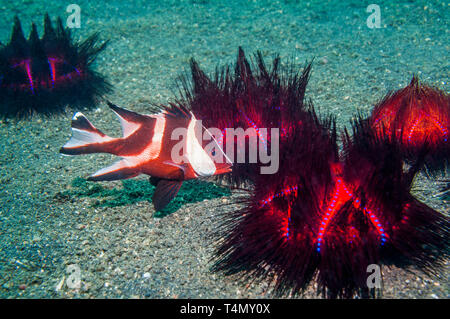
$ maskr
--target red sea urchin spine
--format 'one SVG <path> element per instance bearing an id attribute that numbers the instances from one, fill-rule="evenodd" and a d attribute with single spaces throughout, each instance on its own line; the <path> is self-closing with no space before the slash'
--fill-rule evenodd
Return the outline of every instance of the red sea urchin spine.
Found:
<path id="1" fill-rule="evenodd" d="M 360 197 L 354 195 L 354 191 L 352 186 L 343 180 L 342 171 L 342 165 L 340 163 L 331 165 L 334 173 L 335 185 L 334 190 L 331 192 L 332 196 L 328 203 L 322 208 L 323 216 L 320 221 L 317 240 L 317 251 L 320 252 L 320 247 L 323 243 L 324 236 L 330 223 L 343 206 L 350 202 L 357 211 L 366 215 L 374 226 L 380 236 L 381 245 L 384 245 L 387 236 L 379 218 L 371 209 L 366 206 L 362 206 L 362 201 Z"/>
<path id="2" fill-rule="evenodd" d="M 286 196 L 292 193 L 295 193 L 293 194 L 297 195 L 298 186 L 294 186 L 290 187 L 287 187 L 281 191 L 272 195 L 269 196 L 265 199 L 261 201 L 261 207 L 263 207 L 271 202 L 274 198 L 279 197 Z"/>
<path id="3" fill-rule="evenodd" d="M 317 243 L 317 251 L 320 252 L 320 247 L 323 243 L 324 235 L 327 230 L 328 226 L 333 219 L 340 208 L 344 204 L 352 197 L 345 191 L 345 186 L 340 178 L 336 180 L 336 186 L 331 199 L 327 206 L 325 207 L 323 216 L 320 221 L 318 228 L 318 233 L 316 241 Z"/>
<path id="4" fill-rule="evenodd" d="M 294 186 L 290 187 L 286 187 L 281 191 L 269 196 L 265 199 L 261 201 L 260 200 L 261 205 L 260 207 L 262 208 L 267 205 L 271 205 L 270 204 L 274 198 L 280 197 L 284 197 L 288 196 L 292 194 L 295 198 L 299 195 L 297 193 L 298 187 L 299 186 Z M 291 220 L 291 205 L 288 205 L 288 210 L 286 220 L 286 224 L 284 234 L 286 238 L 289 238 L 290 230 L 289 228 Z"/>

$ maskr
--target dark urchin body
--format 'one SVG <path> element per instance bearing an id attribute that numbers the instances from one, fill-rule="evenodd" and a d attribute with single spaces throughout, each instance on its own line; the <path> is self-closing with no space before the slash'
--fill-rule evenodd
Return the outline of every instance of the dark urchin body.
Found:
<path id="1" fill-rule="evenodd" d="M 448 256 L 449 240 L 449 219 L 416 199 L 411 193 L 411 188 L 416 175 L 423 167 L 432 150 L 425 145 L 418 151 L 414 161 L 408 160 L 408 164 L 405 163 L 404 146 L 401 141 L 391 135 L 377 131 L 370 124 L 370 120 L 361 118 L 353 123 L 353 137 L 345 136 L 344 141 L 345 156 L 344 161 L 344 180 L 354 187 L 355 198 L 359 197 L 366 207 L 371 207 L 379 222 L 386 237 L 378 260 L 380 264 L 395 265 L 399 267 L 413 266 L 427 274 L 431 274 L 441 267 L 444 259 Z"/>
<path id="2" fill-rule="evenodd" d="M 254 189 L 244 203 L 244 208 L 222 217 L 218 236 L 223 239 L 217 252 L 213 269 L 229 275 L 236 274 L 246 282 L 274 279 L 274 294 L 281 295 L 302 293 L 313 279 L 317 280 L 319 291 L 326 296 L 350 298 L 356 295 L 368 297 L 376 292 L 367 286 L 368 265 L 394 265 L 402 268 L 411 266 L 427 274 L 437 274 L 448 254 L 449 240 L 449 219 L 411 196 L 410 189 L 415 175 L 423 165 L 425 153 L 408 169 L 404 169 L 404 160 L 399 142 L 379 135 L 368 125 L 368 121 L 360 119 L 354 123 L 354 134 L 344 136 L 344 152 L 338 157 L 332 122 L 309 121 L 295 128 L 294 133 L 280 145 L 280 169 L 276 174 L 269 176 L 260 175 L 255 181 Z"/>
<path id="3" fill-rule="evenodd" d="M 333 131 L 334 121 L 319 122 L 312 111 L 304 114 L 302 125 L 292 125 L 289 137 L 280 143 L 280 170 L 272 175 L 258 175 L 254 184 L 254 188 L 244 203 L 244 208 L 222 217 L 218 236 L 223 239 L 215 257 L 214 271 L 223 271 L 226 275 L 236 274 L 246 281 L 275 280 L 274 292 L 278 295 L 302 292 L 316 274 L 319 260 L 315 245 L 316 228 L 320 223 L 319 217 L 322 203 L 333 183 L 333 173 L 329 164 L 336 161 L 337 153 L 334 135 L 328 133 Z"/>
<path id="4" fill-rule="evenodd" d="M 102 75 L 92 70 L 92 64 L 98 55 L 106 46 L 107 42 L 98 45 L 98 35 L 94 34 L 82 42 L 78 43 L 71 41 L 70 29 L 64 29 L 61 19 L 59 19 L 55 30 L 47 14 L 44 21 L 44 36 L 40 39 L 33 23 L 29 38 L 25 40 L 19 18 L 15 18 L 10 42 L 5 46 L 0 47 L 0 116 L 7 118 L 25 118 L 37 113 L 47 115 L 63 112 L 67 107 L 82 109 L 91 108 L 97 105 L 101 96 L 111 90 L 111 86 L 107 82 Z"/>

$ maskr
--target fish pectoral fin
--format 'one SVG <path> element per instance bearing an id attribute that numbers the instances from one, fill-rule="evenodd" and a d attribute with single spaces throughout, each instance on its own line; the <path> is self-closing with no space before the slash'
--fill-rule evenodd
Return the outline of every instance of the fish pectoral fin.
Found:
<path id="1" fill-rule="evenodd" d="M 159 211 L 169 204 L 172 199 L 176 196 L 183 182 L 178 180 L 172 180 L 162 179 L 158 181 L 158 182 L 154 193 L 152 199 L 155 211 Z"/>
<path id="2" fill-rule="evenodd" d="M 180 169 L 181 169 L 184 173 L 188 165 L 186 163 L 180 164 L 176 163 L 172 161 L 163 161 L 163 164 L 170 165 L 176 167 Z"/>
<path id="3" fill-rule="evenodd" d="M 190 168 L 188 164 L 186 163 L 179 164 L 171 161 L 164 161 L 163 164 L 169 165 L 178 168 L 178 171 L 173 173 L 169 176 L 165 177 L 169 179 L 184 180 L 186 177 L 187 173 L 189 173 Z"/>

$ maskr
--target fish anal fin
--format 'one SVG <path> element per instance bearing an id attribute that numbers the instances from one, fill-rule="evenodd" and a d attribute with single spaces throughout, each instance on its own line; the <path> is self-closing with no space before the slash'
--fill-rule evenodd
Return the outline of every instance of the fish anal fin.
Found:
<path id="1" fill-rule="evenodd" d="M 101 169 L 89 177 L 88 178 L 89 181 L 109 181 L 116 180 L 125 179 L 137 176 L 139 173 L 134 166 L 129 166 L 131 165 L 125 158 L 116 162 L 110 166 Z"/>
<path id="2" fill-rule="evenodd" d="M 159 211 L 166 207 L 170 202 L 177 194 L 182 185 L 182 181 L 178 180 L 173 180 L 161 179 L 157 184 L 155 191 L 152 198 L 153 203 L 155 211 Z"/>

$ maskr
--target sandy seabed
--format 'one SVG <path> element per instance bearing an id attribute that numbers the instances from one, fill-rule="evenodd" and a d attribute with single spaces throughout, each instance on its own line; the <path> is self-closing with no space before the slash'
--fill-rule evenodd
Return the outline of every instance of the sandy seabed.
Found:
<path id="1" fill-rule="evenodd" d="M 413 74 L 418 74 L 422 81 L 448 91 L 449 57 L 450 48 L 448 25 L 450 8 L 445 1 L 378 1 L 382 14 L 381 29 L 368 29 L 366 7 L 358 1 L 312 1 L 300 4 L 296 1 L 228 1 L 218 4 L 214 1 L 167 1 L 163 4 L 147 1 L 110 1 L 106 4 L 77 0 L 82 12 L 81 28 L 73 32 L 75 38 L 83 38 L 98 30 L 103 39 L 111 39 L 110 45 L 98 58 L 96 67 L 116 88 L 107 98 L 116 104 L 141 113 L 151 112 L 150 103 L 165 103 L 172 99 L 175 79 L 188 68 L 188 61 L 193 55 L 204 69 L 213 72 L 216 66 L 234 62 L 239 45 L 249 54 L 261 49 L 268 62 L 278 52 L 284 61 L 293 60 L 300 64 L 315 58 L 307 95 L 322 114 L 332 113 L 337 117 L 339 127 L 343 128 L 358 110 L 368 112 L 374 104 L 388 92 L 407 85 Z M 235 282 L 233 278 L 211 273 L 209 260 L 214 252 L 210 237 L 218 215 L 237 208 L 232 202 L 237 195 L 189 204 L 164 218 L 155 218 L 151 203 L 144 202 L 113 208 L 92 207 L 92 198 L 78 198 L 64 201 L 55 194 L 69 188 L 74 177 L 85 177 L 112 162 L 112 156 L 98 154 L 79 157 L 63 157 L 57 152 L 70 136 L 70 113 L 52 118 L 36 117 L 29 121 L 2 121 L 0 128 L 0 298 L 53 298 L 68 297 L 91 298 L 113 297 L 118 298 L 272 298 L 267 282 L 246 286 Z M 448 262 L 442 276 L 431 278 L 396 268 L 384 269 L 384 298 L 449 298 Z M 0 2 L 0 41 L 7 43 L 10 34 L 13 16 L 19 14 L 26 34 L 33 19 L 41 33 L 45 10 L 52 16 L 67 16 L 64 3 L 24 0 Z M 448 213 L 449 204 L 434 195 L 439 191 L 434 182 L 419 175 L 415 188 L 419 198 L 437 210 Z M 106 105 L 84 113 L 92 122 L 106 133 L 117 137 L 121 127 Z M 79 289 L 69 289 L 65 283 L 67 265 L 79 265 L 82 283 Z M 316 298 L 314 283 L 303 297 Z M 120 187 L 120 182 L 102 183 L 109 187 Z"/>

